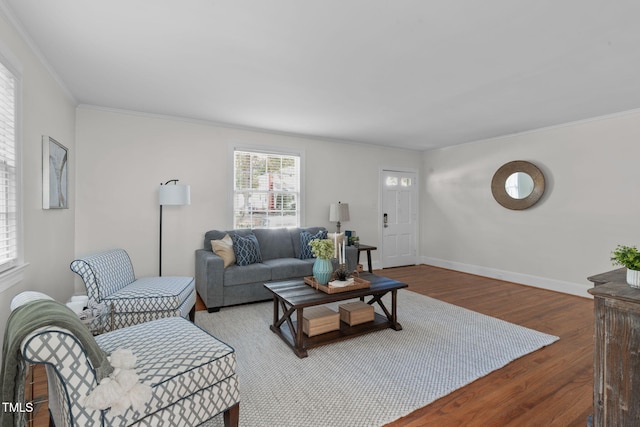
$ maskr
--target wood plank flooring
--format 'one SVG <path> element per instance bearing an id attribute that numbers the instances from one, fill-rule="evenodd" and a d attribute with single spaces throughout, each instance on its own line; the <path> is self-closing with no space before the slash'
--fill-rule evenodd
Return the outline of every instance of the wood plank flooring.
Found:
<path id="1" fill-rule="evenodd" d="M 423 265 L 417 266 L 381 270 L 376 273 L 408 283 L 410 290 L 507 321 L 560 337 L 559 341 L 534 353 L 527 355 L 409 415 L 388 425 L 389 427 L 410 426 L 585 426 L 588 415 L 592 413 L 593 373 L 593 300 Z"/>
<path id="2" fill-rule="evenodd" d="M 515 426 L 585 426 L 588 415 L 592 412 L 593 362 L 593 300 L 424 265 L 373 271 L 375 273 L 408 283 L 410 290 L 507 321 L 561 337 L 556 343 L 519 359 L 500 369 L 386 426 L 388 427 L 459 426 Z M 33 426 L 46 426 L 45 417 L 39 417 Z M 203 302 L 198 298 L 196 310 L 205 310 Z"/>

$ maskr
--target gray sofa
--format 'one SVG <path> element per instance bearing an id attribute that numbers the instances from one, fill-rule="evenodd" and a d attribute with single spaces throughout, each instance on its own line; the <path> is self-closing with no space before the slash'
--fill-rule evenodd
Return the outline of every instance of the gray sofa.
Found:
<path id="1" fill-rule="evenodd" d="M 300 278 L 312 275 L 312 269 L 315 258 L 301 259 L 302 248 L 300 232 L 305 231 L 313 235 L 326 228 L 322 227 L 304 228 L 254 229 L 243 229 L 224 231 L 212 230 L 205 233 L 203 248 L 195 251 L 196 289 L 210 312 L 218 311 L 221 307 L 251 302 L 262 301 L 271 299 L 271 294 L 267 292 L 263 285 L 268 282 Z M 223 259 L 212 251 L 211 240 L 222 240 L 226 234 L 246 237 L 253 234 L 257 241 L 262 262 L 241 266 L 234 264 L 224 268 Z M 357 249 L 352 246 L 346 249 L 347 268 L 351 271 L 355 270 L 357 263 Z"/>

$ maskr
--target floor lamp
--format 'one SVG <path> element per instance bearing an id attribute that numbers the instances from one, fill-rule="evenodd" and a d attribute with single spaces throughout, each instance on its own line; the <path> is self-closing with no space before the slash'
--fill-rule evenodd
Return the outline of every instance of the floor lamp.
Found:
<path id="1" fill-rule="evenodd" d="M 189 205 L 190 203 L 190 185 L 177 185 L 178 179 L 173 179 L 168 181 L 164 184 L 160 183 L 159 194 L 160 215 L 159 228 L 159 276 L 162 276 L 162 224 L 163 206 L 168 205 L 178 206 Z M 175 185 L 168 185 L 172 183 Z"/>

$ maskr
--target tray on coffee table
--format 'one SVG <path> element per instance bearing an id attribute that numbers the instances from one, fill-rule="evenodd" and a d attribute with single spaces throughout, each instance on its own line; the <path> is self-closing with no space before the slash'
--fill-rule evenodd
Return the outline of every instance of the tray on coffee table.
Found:
<path id="1" fill-rule="evenodd" d="M 337 286 L 323 285 L 318 283 L 314 276 L 308 276 L 304 278 L 304 282 L 315 289 L 317 289 L 329 294 L 351 291 L 351 290 L 364 289 L 369 288 L 372 283 L 359 277 L 354 277 L 354 282 L 352 285 L 344 286 Z"/>

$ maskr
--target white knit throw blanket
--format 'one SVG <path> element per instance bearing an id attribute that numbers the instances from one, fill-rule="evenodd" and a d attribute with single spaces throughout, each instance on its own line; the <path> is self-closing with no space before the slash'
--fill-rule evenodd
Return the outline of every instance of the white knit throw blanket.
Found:
<path id="1" fill-rule="evenodd" d="M 140 382 L 139 377 L 135 372 L 136 357 L 131 350 L 125 349 L 117 349 L 109 356 L 109 360 L 114 369 L 113 373 L 108 377 L 103 379 L 86 397 L 84 401 L 84 405 L 89 408 L 97 410 L 104 410 L 110 408 L 111 415 L 115 416 L 122 415 L 130 408 L 139 412 L 143 411 L 146 404 L 151 399 L 152 391 L 151 387 Z"/>

